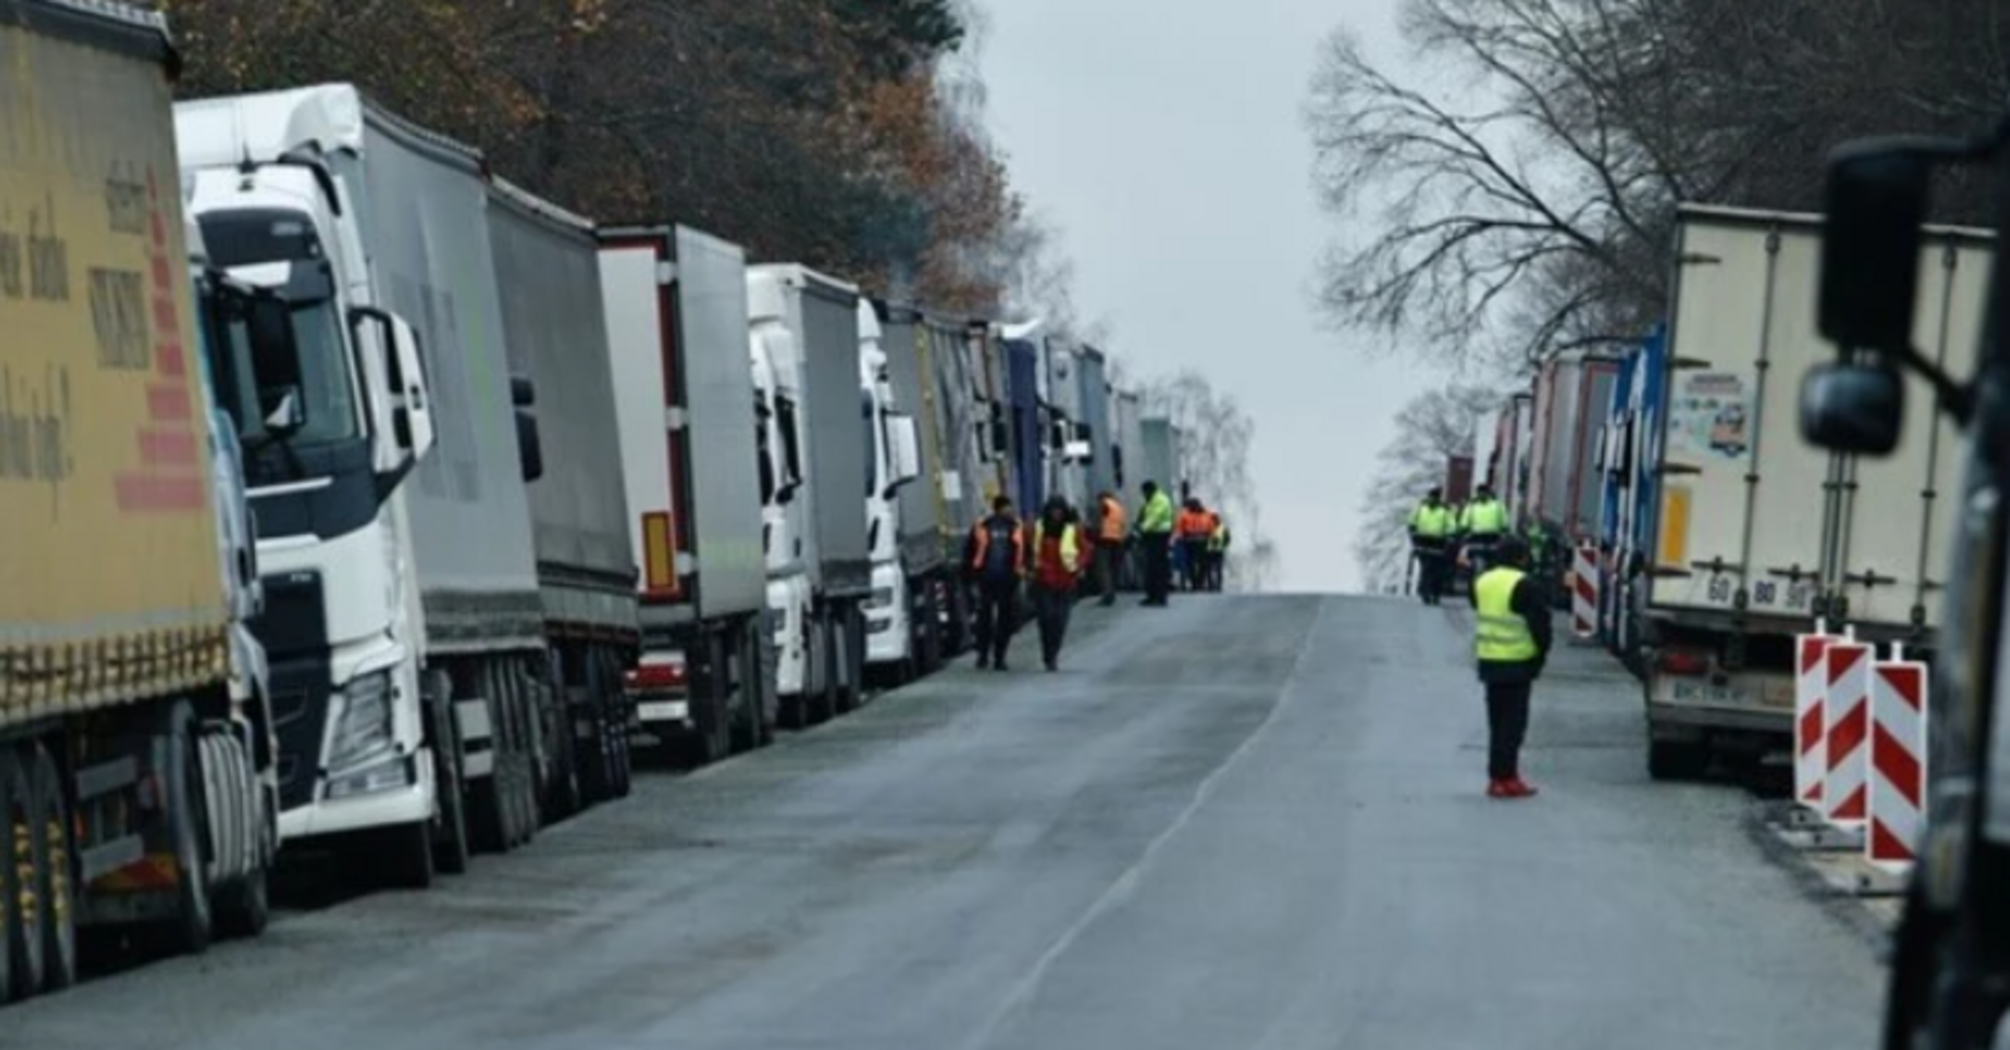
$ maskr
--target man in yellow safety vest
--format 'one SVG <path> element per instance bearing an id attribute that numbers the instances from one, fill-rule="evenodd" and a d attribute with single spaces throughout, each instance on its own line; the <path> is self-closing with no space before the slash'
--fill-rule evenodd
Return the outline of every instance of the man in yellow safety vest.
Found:
<path id="1" fill-rule="evenodd" d="M 1519 776 L 1518 759 L 1529 721 L 1532 688 L 1542 671 L 1552 642 L 1551 619 L 1542 588 L 1525 573 L 1529 553 L 1520 538 L 1502 537 L 1494 551 L 1495 565 L 1474 582 L 1476 628 L 1474 645 L 1479 677 L 1485 688 L 1489 732 L 1488 795 L 1494 798 L 1517 799 L 1533 797 L 1538 791 Z"/>
<path id="2" fill-rule="evenodd" d="M 1456 520 L 1453 510 L 1443 503 L 1441 491 L 1433 487 L 1410 516 L 1408 527 L 1414 555 L 1418 565 L 1418 593 L 1425 604 L 1434 605 L 1440 604 L 1446 572 L 1450 541 L 1455 530 Z"/>

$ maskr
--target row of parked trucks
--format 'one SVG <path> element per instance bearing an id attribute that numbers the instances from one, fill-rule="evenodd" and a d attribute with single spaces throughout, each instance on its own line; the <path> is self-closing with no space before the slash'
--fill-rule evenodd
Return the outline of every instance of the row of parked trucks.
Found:
<path id="1" fill-rule="evenodd" d="M 1818 623 L 1929 655 L 1935 646 L 1959 464 L 1957 424 L 1928 410 L 1910 414 L 1899 453 L 1883 459 L 1826 451 L 1802 441 L 1798 418 L 1803 376 L 1836 353 L 1815 329 L 1822 219 L 1814 215 L 1688 206 L 1680 211 L 1672 297 L 1662 324 L 1616 352 L 1574 352 L 1544 362 L 1528 390 L 1509 397 L 1480 445 L 1482 469 L 1522 527 L 1550 538 L 1559 599 L 1574 593 L 1577 566 L 1591 561 L 1598 636 L 1643 682 L 1651 772 L 1658 777 L 1693 776 L 1715 751 L 1761 757 L 1790 747 L 1794 706 L 1793 638 Z M 1974 363 L 1992 242 L 1980 230 L 1929 228 L 1916 345 L 1946 372 L 1967 376 Z M 1915 404 L 1933 403 L 1924 379 L 1914 379 Z"/>
<path id="2" fill-rule="evenodd" d="M 740 246 L 677 224 L 599 225 L 505 182 L 472 149 L 404 121 L 345 84 L 174 103 L 172 44 L 161 16 L 88 0 L 0 0 L 0 329 L 0 520 L 0 1001 L 73 981 L 80 926 L 131 927 L 185 951 L 265 925 L 269 875 L 281 850 L 343 853 L 365 877 L 411 888 L 528 841 L 550 820 L 630 790 L 632 747 L 672 747 L 709 761 L 852 708 L 874 687 L 928 673 L 969 643 L 962 540 L 1000 492 L 1025 505 L 1177 480 L 1177 430 L 1110 385 L 1102 353 L 1040 333 L 869 298 L 854 285 L 794 264 L 750 264 Z"/>

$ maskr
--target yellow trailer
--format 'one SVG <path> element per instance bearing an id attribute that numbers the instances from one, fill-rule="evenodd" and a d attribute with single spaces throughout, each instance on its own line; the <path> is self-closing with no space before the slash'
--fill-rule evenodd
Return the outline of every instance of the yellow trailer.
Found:
<path id="1" fill-rule="evenodd" d="M 273 849 L 258 744 L 271 728 L 234 619 L 242 612 L 223 520 L 233 501 L 217 482 L 219 438 L 203 385 L 202 338 L 222 300 L 195 291 L 181 206 L 171 95 L 172 50 L 163 21 L 122 5 L 64 0 L 0 0 L 0 581 L 0 911 L 0 1001 L 64 985 L 75 976 L 75 927 L 93 922 L 158 924 L 184 948 L 201 949 L 218 918 L 254 928 L 263 924 L 263 877 Z"/>

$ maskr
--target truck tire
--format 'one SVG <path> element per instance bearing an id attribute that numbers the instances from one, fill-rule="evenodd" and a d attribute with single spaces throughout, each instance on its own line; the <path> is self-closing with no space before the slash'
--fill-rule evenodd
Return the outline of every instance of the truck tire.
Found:
<path id="1" fill-rule="evenodd" d="M 815 694 L 814 704 L 807 713 L 804 728 L 834 719 L 838 713 L 841 693 L 841 627 L 826 610 L 817 617 L 815 630 L 816 650 L 821 685 Z"/>
<path id="2" fill-rule="evenodd" d="M 36 897 L 40 905 L 42 952 L 39 987 L 43 992 L 69 989 L 76 982 L 78 965 L 77 908 L 71 823 L 60 775 L 54 757 L 44 748 L 37 745 L 27 757 L 31 766 L 26 780 L 33 800 L 35 839 L 41 850 L 36 862 Z"/>
<path id="3" fill-rule="evenodd" d="M 534 717 L 524 679 L 513 667 L 497 667 L 498 684 L 511 716 L 510 754 L 515 775 L 510 783 L 513 814 L 513 848 L 529 845 L 539 828 L 539 774 L 532 722 Z"/>
<path id="4" fill-rule="evenodd" d="M 757 628 L 751 623 L 735 635 L 731 650 L 736 672 L 738 702 L 733 711 L 731 734 L 732 751 L 739 753 L 755 750 L 764 745 L 763 736 L 768 689 Z"/>
<path id="5" fill-rule="evenodd" d="M 859 632 L 859 645 L 854 644 L 854 617 L 857 607 L 847 604 L 840 607 L 831 621 L 834 658 L 834 686 L 833 715 L 856 711 L 864 703 L 864 663 L 862 651 L 862 628 Z"/>
<path id="6" fill-rule="evenodd" d="M 384 829 L 377 833 L 376 855 L 381 858 L 380 872 L 383 883 L 389 888 L 411 890 L 425 890 L 431 887 L 435 875 L 431 821 L 419 821 Z"/>
<path id="7" fill-rule="evenodd" d="M 160 772 L 167 799 L 168 835 L 178 867 L 179 916 L 162 925 L 161 933 L 170 949 L 185 954 L 200 954 L 208 949 L 214 937 L 214 921 L 206 849 L 209 839 L 207 825 L 208 806 L 204 793 L 205 778 L 198 757 L 198 729 L 193 709 L 185 700 L 172 706 L 161 742 L 167 763 Z"/>
<path id="8" fill-rule="evenodd" d="M 627 798 L 632 792 L 632 726 L 629 699 L 621 689 L 621 663 L 612 652 L 603 654 L 601 665 L 606 689 L 600 693 L 601 710 L 608 736 L 610 767 L 610 798 Z"/>
<path id="9" fill-rule="evenodd" d="M 428 719 L 428 726 L 434 760 L 437 821 L 434 837 L 434 864 L 437 871 L 448 874 L 464 874 L 469 867 L 471 848 L 468 833 L 462 746 L 453 711 L 451 676 L 440 668 L 426 671 L 422 681 L 421 696 Z"/>
<path id="10" fill-rule="evenodd" d="M 1649 775 L 1654 781 L 1671 782 L 1693 780 L 1700 777 L 1707 766 L 1709 753 L 1706 745 L 1698 742 L 1649 739 L 1647 762 Z"/>
<path id="11" fill-rule="evenodd" d="M 718 632 L 704 631 L 694 639 L 694 648 L 699 659 L 698 673 L 691 677 L 690 692 L 692 734 L 687 741 L 686 757 L 693 767 L 702 767 L 724 759 L 731 753 L 733 677 L 723 638 Z"/>
<path id="12" fill-rule="evenodd" d="M 466 669 L 470 698 L 480 697 L 488 717 L 489 773 L 471 780 L 465 794 L 471 839 L 478 851 L 505 854 L 515 845 L 514 766 L 506 700 L 500 695 L 498 678 L 488 660 L 478 660 Z"/>
<path id="13" fill-rule="evenodd" d="M 27 781 L 21 765 L 22 753 L 13 747 L 0 744 L 0 1002 L 12 1001 L 32 995 L 36 987 L 27 974 L 28 943 L 32 934 L 22 908 L 23 896 L 20 875 L 27 865 L 18 852 L 18 847 L 26 842 L 31 802 Z"/>

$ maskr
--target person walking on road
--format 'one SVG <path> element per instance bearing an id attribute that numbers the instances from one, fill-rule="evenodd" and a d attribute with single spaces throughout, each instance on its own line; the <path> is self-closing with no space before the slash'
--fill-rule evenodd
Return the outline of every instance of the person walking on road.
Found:
<path id="1" fill-rule="evenodd" d="M 1184 590 L 1198 592 L 1204 590 L 1207 567 L 1207 542 L 1210 531 L 1208 514 L 1204 505 L 1196 498 L 1189 497 L 1177 517 L 1176 529 L 1182 558 Z"/>
<path id="2" fill-rule="evenodd" d="M 1125 545 L 1128 538 L 1127 514 L 1121 500 L 1112 492 L 1105 489 L 1098 498 L 1099 512 L 1098 535 L 1094 551 L 1096 582 L 1101 596 L 1100 604 L 1105 607 L 1113 605 L 1116 598 Z"/>
<path id="3" fill-rule="evenodd" d="M 977 668 L 1005 671 L 1007 650 L 1016 628 L 1018 585 L 1028 565 L 1024 531 L 1008 496 L 995 497 L 992 514 L 973 528 L 970 567 L 978 585 L 978 601 L 976 622 Z"/>
<path id="4" fill-rule="evenodd" d="M 1418 567 L 1418 594 L 1426 605 L 1439 605 L 1441 601 L 1455 520 L 1451 508 L 1443 504 L 1441 489 L 1431 488 L 1418 507 L 1414 509 L 1408 524 L 1413 553 Z"/>
<path id="5" fill-rule="evenodd" d="M 1171 583 L 1171 546 L 1175 524 L 1174 506 L 1171 498 L 1153 481 L 1148 480 L 1140 487 L 1145 501 L 1138 515 L 1137 527 L 1143 552 L 1146 597 L 1140 604 L 1149 607 L 1163 607 L 1167 605 Z"/>
<path id="6" fill-rule="evenodd" d="M 1533 797 L 1538 791 L 1520 777 L 1519 755 L 1529 723 L 1532 689 L 1543 670 L 1552 642 L 1551 615 L 1539 585 L 1527 575 L 1528 550 L 1519 537 L 1504 537 L 1494 551 L 1495 565 L 1476 580 L 1474 586 L 1476 616 L 1475 645 L 1479 679 L 1484 683 L 1489 735 L 1488 794 L 1492 798 L 1517 799 Z"/>
<path id="7" fill-rule="evenodd" d="M 1044 667 L 1050 672 L 1056 671 L 1083 565 L 1080 529 L 1067 502 L 1057 495 L 1048 501 L 1033 531 L 1032 599 L 1038 622 Z"/>

